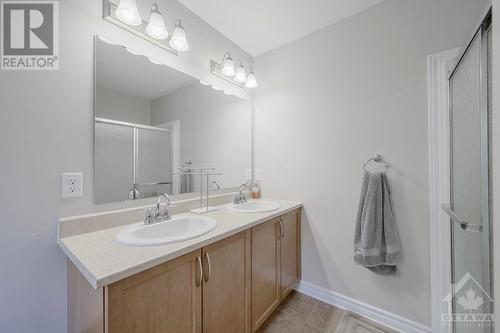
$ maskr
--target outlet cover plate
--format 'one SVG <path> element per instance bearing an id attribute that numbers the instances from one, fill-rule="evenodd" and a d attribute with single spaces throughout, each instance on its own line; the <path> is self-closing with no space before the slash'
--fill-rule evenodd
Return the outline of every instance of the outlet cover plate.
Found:
<path id="1" fill-rule="evenodd" d="M 83 173 L 62 173 L 62 198 L 68 198 L 83 197 Z"/>

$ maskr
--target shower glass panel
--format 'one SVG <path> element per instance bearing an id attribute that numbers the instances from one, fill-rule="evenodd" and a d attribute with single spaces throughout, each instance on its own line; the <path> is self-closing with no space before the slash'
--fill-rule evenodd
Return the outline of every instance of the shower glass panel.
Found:
<path id="1" fill-rule="evenodd" d="M 450 115 L 451 137 L 451 202 L 447 210 L 451 217 L 452 261 L 452 296 L 450 300 L 452 313 L 454 314 L 453 331 L 458 333 L 473 332 L 491 332 L 489 317 L 484 316 L 492 313 L 490 266 L 489 166 L 488 145 L 488 37 L 487 26 L 483 24 L 450 77 Z"/>
<path id="2" fill-rule="evenodd" d="M 172 137 L 171 132 L 166 132 L 154 130 L 138 128 L 137 141 L 137 178 L 137 187 L 142 197 L 148 197 L 157 196 L 162 193 L 172 194 Z"/>
<path id="3" fill-rule="evenodd" d="M 101 123 L 95 122 L 95 171 L 94 178 L 95 196 L 94 200 L 101 203 L 110 202 L 123 201 L 128 199 L 129 192 L 131 187 L 134 182 L 134 172 L 133 168 L 134 156 L 134 129 L 130 127 L 126 127 L 112 124 Z"/>

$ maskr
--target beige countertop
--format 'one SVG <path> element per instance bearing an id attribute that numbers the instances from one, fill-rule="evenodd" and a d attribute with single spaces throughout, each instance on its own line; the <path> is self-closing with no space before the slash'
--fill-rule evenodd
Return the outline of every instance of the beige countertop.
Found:
<path id="1" fill-rule="evenodd" d="M 273 218 L 301 207 L 302 203 L 277 200 L 264 199 L 281 203 L 281 208 L 272 212 L 260 213 L 241 213 L 229 211 L 222 204 L 216 212 L 201 215 L 216 219 L 217 227 L 209 233 L 194 239 L 166 245 L 146 247 L 138 247 L 122 245 L 117 242 L 115 237 L 118 232 L 127 226 L 125 225 L 58 239 L 58 245 L 94 288 L 100 288 L 160 264 L 247 229 Z M 174 216 L 189 216 L 194 214 L 186 212 Z"/>

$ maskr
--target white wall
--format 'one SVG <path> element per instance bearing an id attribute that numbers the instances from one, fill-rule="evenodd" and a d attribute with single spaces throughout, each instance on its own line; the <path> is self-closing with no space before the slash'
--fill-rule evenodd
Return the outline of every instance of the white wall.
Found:
<path id="1" fill-rule="evenodd" d="M 304 201 L 303 237 L 303 280 L 423 324 L 430 326 L 430 282 L 427 135 L 426 57 L 430 54 L 463 45 L 486 6 L 487 1 L 451 0 L 390 0 L 255 59 L 260 85 L 255 94 L 255 167 L 264 171 L 264 196 Z M 392 189 L 396 217 L 404 252 L 399 277 L 380 277 L 353 263 L 353 235 L 361 182 L 363 160 L 379 152 L 390 165 L 389 178 Z"/>
<path id="2" fill-rule="evenodd" d="M 246 181 L 246 172 L 251 166 L 251 103 L 238 97 L 225 95 L 222 91 L 216 91 L 209 86 L 196 83 L 159 98 L 152 101 L 151 121 L 155 125 L 178 120 L 180 125 L 180 165 L 189 159 L 194 167 L 214 167 L 223 174 L 214 178 L 223 188 L 238 187 Z M 194 184 L 194 189 L 199 190 L 199 177 L 195 175 Z"/>
<path id="3" fill-rule="evenodd" d="M 113 91 L 98 86 L 96 93 L 96 117 L 104 118 L 141 124 L 147 125 L 151 125 L 151 99 L 143 98 Z"/>
<path id="4" fill-rule="evenodd" d="M 0 172 L 2 176 L 0 196 L 0 220 L 2 225 L 0 247 L 0 332 L 48 332 L 53 333 L 66 332 L 66 258 L 56 245 L 56 227 L 57 217 L 124 207 L 123 203 L 97 206 L 93 204 L 92 176 L 93 164 L 93 35 L 97 33 L 135 49 L 140 49 L 156 59 L 166 61 L 174 67 L 196 77 L 214 81 L 209 74 L 209 58 L 219 58 L 230 47 L 236 58 L 241 58 L 246 62 L 251 62 L 250 57 L 194 15 L 183 10 L 177 2 L 172 0 L 158 0 L 162 12 L 168 13 L 167 25 L 171 27 L 176 16 L 182 19 L 192 48 L 189 52 L 175 57 L 103 20 L 101 16 L 101 0 L 65 0 L 60 2 L 60 70 L 51 72 L 41 71 L 0 71 Z M 84 171 L 84 198 L 70 200 L 61 200 L 60 181 L 61 172 Z M 140 0 L 142 13 L 147 13 L 153 1 Z"/>

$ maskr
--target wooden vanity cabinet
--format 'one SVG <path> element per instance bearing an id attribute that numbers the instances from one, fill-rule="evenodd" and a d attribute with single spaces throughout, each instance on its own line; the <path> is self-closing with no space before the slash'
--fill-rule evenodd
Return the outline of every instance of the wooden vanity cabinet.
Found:
<path id="1" fill-rule="evenodd" d="M 212 244 L 99 289 L 92 288 L 76 267 L 68 260 L 68 332 L 83 333 L 248 333 L 255 332 L 276 308 L 300 277 L 300 213 L 299 209 Z"/>
<path id="2" fill-rule="evenodd" d="M 280 258 L 279 251 L 280 250 L 278 224 L 278 219 L 274 219 L 252 228 L 252 331 L 255 332 L 273 312 L 280 302 L 280 275 L 279 262 Z"/>
<path id="3" fill-rule="evenodd" d="M 250 229 L 222 240 L 196 251 L 113 284 L 105 289 L 107 310 L 106 333 L 200 333 L 218 333 L 223 332 L 250 333 Z"/>
<path id="4" fill-rule="evenodd" d="M 251 254 L 250 249 L 250 229 L 203 248 L 204 279 L 203 286 L 203 333 L 220 333 L 224 332 L 239 333 L 250 333 L 250 308 L 251 304 L 250 293 L 250 267 Z"/>
<path id="5" fill-rule="evenodd" d="M 300 209 L 281 216 L 281 222 L 280 226 L 281 230 L 280 241 L 280 301 L 286 297 L 292 289 L 295 284 L 301 277 L 301 270 L 300 227 Z"/>
<path id="6" fill-rule="evenodd" d="M 273 312 L 292 289 L 295 283 L 299 280 L 301 275 L 300 232 L 300 209 L 289 213 L 252 228 L 252 332 L 256 331 Z"/>
<path id="7" fill-rule="evenodd" d="M 201 271 L 198 264 L 198 258 L 201 258 L 201 250 L 198 250 L 125 279 L 112 284 L 105 288 L 105 332 L 112 333 L 201 333 L 202 325 L 202 285 L 200 281 Z"/>

